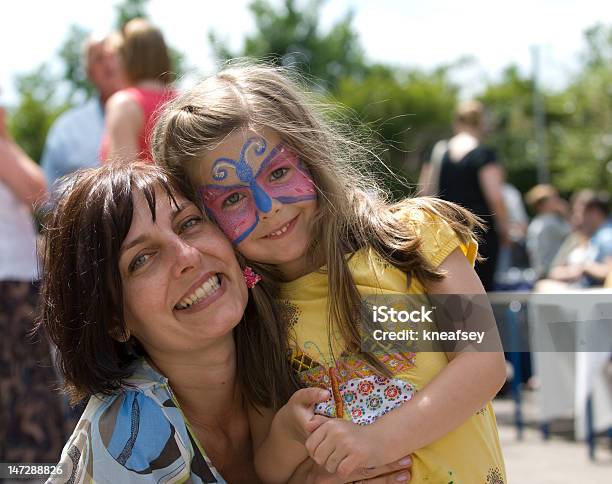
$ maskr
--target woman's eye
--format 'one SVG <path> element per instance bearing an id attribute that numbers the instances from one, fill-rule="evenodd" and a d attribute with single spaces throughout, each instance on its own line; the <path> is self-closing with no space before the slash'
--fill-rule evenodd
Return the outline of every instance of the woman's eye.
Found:
<path id="1" fill-rule="evenodd" d="M 238 192 L 235 192 L 224 200 L 222 204 L 223 207 L 226 208 L 230 207 L 236 204 L 245 197 L 244 196 L 244 195 Z"/>
<path id="2" fill-rule="evenodd" d="M 147 261 L 151 254 L 140 254 L 133 259 L 129 267 L 130 272 L 132 272 L 143 266 Z"/>
<path id="3" fill-rule="evenodd" d="M 199 216 L 193 216 L 184 221 L 181 226 L 181 231 L 184 231 L 189 229 L 202 223 L 203 219 Z"/>
<path id="4" fill-rule="evenodd" d="M 281 179 L 289 170 L 289 168 L 282 167 L 284 168 L 279 168 L 273 171 L 270 175 L 270 179 L 271 181 L 275 181 Z"/>

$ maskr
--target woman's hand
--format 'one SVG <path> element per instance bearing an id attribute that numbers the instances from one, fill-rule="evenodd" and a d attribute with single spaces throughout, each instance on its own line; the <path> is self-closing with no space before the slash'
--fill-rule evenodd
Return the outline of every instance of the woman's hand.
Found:
<path id="1" fill-rule="evenodd" d="M 409 455 L 396 462 L 375 468 L 359 469 L 346 478 L 342 478 L 336 474 L 331 474 L 323 467 L 319 466 L 311 459 L 305 460 L 297 469 L 289 481 L 289 484 L 341 484 L 353 482 L 368 484 L 396 484 L 400 482 L 405 483 L 410 482 L 412 476 L 410 470 L 413 461 Z"/>

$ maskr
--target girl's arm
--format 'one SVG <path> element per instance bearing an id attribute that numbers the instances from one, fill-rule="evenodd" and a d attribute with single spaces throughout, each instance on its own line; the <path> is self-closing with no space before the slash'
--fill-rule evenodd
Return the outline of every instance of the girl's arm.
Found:
<path id="1" fill-rule="evenodd" d="M 108 139 L 108 151 L 106 159 L 101 161 L 105 163 L 109 161 L 118 159 L 129 163 L 137 159 L 139 152 L 139 136 L 144 122 L 142 110 L 136 101 L 127 94 L 123 92 L 118 92 L 109 98 L 106 104 L 106 125 L 105 127 Z"/>
<path id="2" fill-rule="evenodd" d="M 411 399 L 368 426 L 359 426 L 350 422 L 334 419 L 320 426 L 305 443 L 309 454 L 317 463 L 324 465 L 328 471 L 346 475 L 356 468 L 380 465 L 394 461 L 439 439 L 465 422 L 495 396 L 505 381 L 505 365 L 503 353 L 499 352 L 488 353 L 473 351 L 449 355 L 450 362 L 431 382 Z M 484 289 L 474 270 L 458 247 L 439 265 L 447 274 L 443 280 L 430 285 L 428 293 L 437 294 L 485 294 Z"/>
<path id="3" fill-rule="evenodd" d="M 257 408 L 249 407 L 249 419 L 254 449 L 256 472 L 262 481 L 268 483 L 284 483 L 288 481 L 302 462 L 308 458 L 304 443 L 309 434 L 308 430 L 314 429 L 319 424 L 325 421 L 324 417 L 314 416 L 314 405 L 329 399 L 329 393 L 319 388 L 305 388 L 297 391 L 290 399 L 276 414 L 270 409 Z"/>

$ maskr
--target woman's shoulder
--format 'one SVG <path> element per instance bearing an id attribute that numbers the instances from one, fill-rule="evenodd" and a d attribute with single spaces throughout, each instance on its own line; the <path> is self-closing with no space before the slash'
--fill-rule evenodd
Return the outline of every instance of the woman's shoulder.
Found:
<path id="1" fill-rule="evenodd" d="M 469 162 L 477 167 L 485 166 L 484 165 L 497 162 L 497 152 L 493 147 L 486 145 L 480 144 L 472 150 L 466 157 L 471 161 Z"/>
<path id="2" fill-rule="evenodd" d="M 193 470 L 191 461 L 200 454 L 189 435 L 185 422 L 180 411 L 176 406 L 167 385 L 162 381 L 143 378 L 147 370 L 135 372 L 136 378 L 120 391 L 112 395 L 96 395 L 91 398 L 72 435 L 63 450 L 60 465 L 63 475 L 53 482 L 124 482 L 128 480 L 138 482 L 162 481 L 169 475 L 189 475 Z"/>

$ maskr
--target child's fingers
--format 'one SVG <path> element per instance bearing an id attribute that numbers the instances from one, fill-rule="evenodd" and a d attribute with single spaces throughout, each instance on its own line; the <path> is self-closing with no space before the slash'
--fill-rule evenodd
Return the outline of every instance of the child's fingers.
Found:
<path id="1" fill-rule="evenodd" d="M 323 439 L 314 451 L 312 458 L 320 465 L 325 466 L 333 453 L 336 449 L 336 442 L 332 439 L 331 439 L 326 434 L 326 438 Z M 333 463 L 329 463 L 335 468 L 337 461 L 334 466 Z"/>
<path id="2" fill-rule="evenodd" d="M 337 472 L 339 464 L 345 460 L 348 455 L 346 451 L 340 447 L 336 447 L 331 453 L 327 459 L 325 463 L 325 469 L 332 474 Z M 345 475 L 348 476 L 348 473 Z"/>
<path id="3" fill-rule="evenodd" d="M 351 454 L 344 457 L 339 463 L 337 467 L 336 472 L 340 477 L 344 478 L 348 478 L 360 465 L 359 459 L 355 456 Z"/>
<path id="4" fill-rule="evenodd" d="M 317 403 L 324 402 L 329 399 L 330 395 L 328 390 L 315 387 L 309 388 L 304 388 L 297 391 L 293 394 L 290 400 L 295 404 L 300 405 L 307 407 L 311 407 Z"/>
<path id="5" fill-rule="evenodd" d="M 315 415 L 305 424 L 305 428 L 306 432 L 311 433 L 318 429 L 318 428 L 326 422 L 330 420 L 328 419 L 330 418 L 319 415 Z"/>
<path id="6" fill-rule="evenodd" d="M 305 441 L 305 446 L 307 450 L 310 457 L 314 459 L 315 452 L 316 452 L 320 444 L 324 441 L 326 434 L 326 425 L 322 425 L 314 431 Z M 323 464 L 317 461 L 318 464 L 322 465 Z"/>

